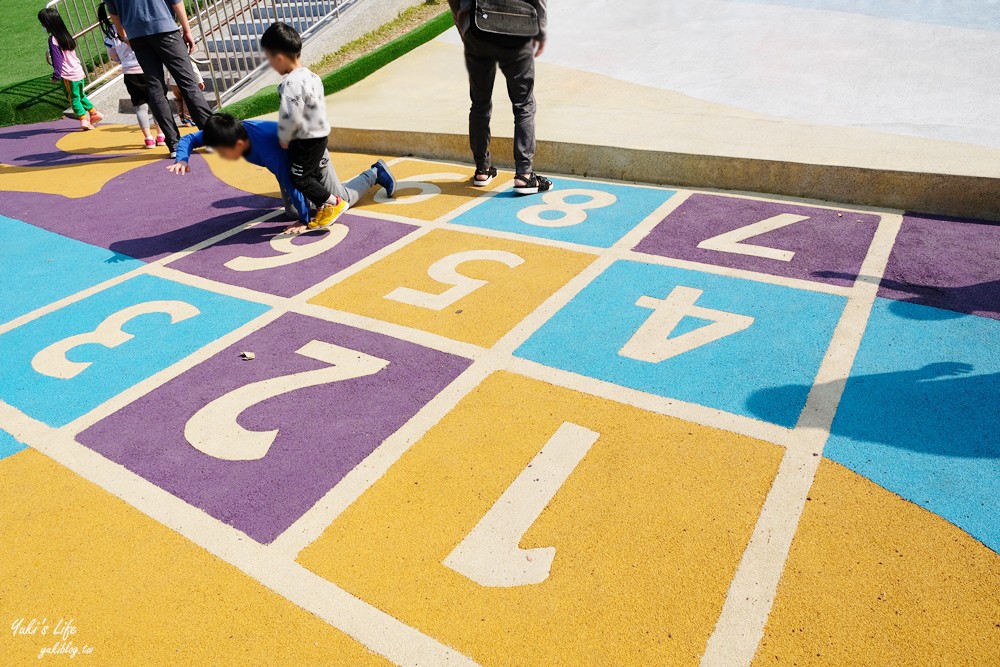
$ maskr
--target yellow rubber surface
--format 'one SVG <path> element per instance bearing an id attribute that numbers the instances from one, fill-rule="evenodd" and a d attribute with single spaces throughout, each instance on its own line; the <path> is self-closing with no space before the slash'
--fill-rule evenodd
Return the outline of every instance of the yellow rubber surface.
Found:
<path id="1" fill-rule="evenodd" d="M 267 589 L 234 568 L 106 492 L 35 451 L 25 449 L 0 464 L 0 506 L 5 510 L 0 526 L 0 608 L 4 613 L 4 632 L 0 633 L 0 665 L 38 664 L 40 651 L 64 640 L 53 635 L 59 618 L 71 621 L 77 632 L 66 640 L 82 650 L 85 645 L 93 648 L 93 654 L 78 654 L 74 662 L 90 665 L 382 665 L 388 663 L 314 616 Z M 48 634 L 14 635 L 9 625 L 20 618 L 47 620 Z M 41 664 L 68 659 L 67 653 L 45 657 Z"/>
<path id="2" fill-rule="evenodd" d="M 756 655 L 754 666 L 805 665 L 983 666 L 996 664 L 1000 655 L 1000 557 L 949 522 L 903 499 L 836 463 L 824 459 L 820 467 L 795 538 L 763 640 Z"/>
<path id="3" fill-rule="evenodd" d="M 566 282 L 595 260 L 595 256 L 552 247 L 445 230 L 435 230 L 311 299 L 311 303 L 356 313 L 440 334 L 453 339 L 485 346 L 492 345 Z M 488 283 L 460 299 L 460 304 L 438 310 L 388 298 L 389 294 L 400 288 L 415 290 L 432 295 L 443 293 L 452 286 L 438 281 L 427 274 L 431 266 L 455 254 L 479 251 L 499 251 L 513 263 L 510 253 L 524 261 L 515 266 L 492 260 L 469 260 L 456 267 L 461 275 Z"/>
<path id="4" fill-rule="evenodd" d="M 779 462 L 782 449 L 771 444 L 666 417 L 503 372 L 491 376 L 430 431 L 299 557 L 303 565 L 485 665 L 697 665 Z M 519 543 L 522 548 L 555 546 L 551 575 L 542 583 L 501 588 L 481 586 L 442 563 L 565 421 L 598 432 L 599 437 Z"/>

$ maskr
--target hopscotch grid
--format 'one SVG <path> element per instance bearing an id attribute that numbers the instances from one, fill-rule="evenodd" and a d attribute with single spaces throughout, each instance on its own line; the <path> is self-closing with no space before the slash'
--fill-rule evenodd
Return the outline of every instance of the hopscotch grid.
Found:
<path id="1" fill-rule="evenodd" d="M 416 227 L 409 234 L 292 298 L 284 298 L 194 276 L 170 268 L 168 264 L 281 214 L 280 208 L 153 262 L 59 300 L 0 326 L 0 334 L 142 274 L 156 275 L 218 293 L 269 305 L 272 309 L 150 377 L 59 429 L 44 428 L 46 435 L 58 434 L 58 443 L 69 443 L 97 458 L 83 468 L 110 466 L 100 486 L 145 486 L 143 493 L 116 494 L 138 508 L 147 498 L 165 494 L 180 503 L 182 522 L 199 513 L 213 524 L 211 531 L 190 538 L 190 528 L 174 528 L 200 545 L 218 540 L 216 533 L 266 552 L 281 567 L 298 565 L 288 562 L 310 543 L 437 422 L 433 415 L 444 416 L 494 371 L 508 370 L 564 387 L 712 427 L 756 437 L 788 448 L 786 462 L 814 451 L 816 442 L 799 437 L 799 432 L 780 427 L 760 429 L 761 422 L 596 380 L 513 357 L 514 350 L 614 262 L 624 259 L 671 265 L 681 261 L 631 251 L 631 247 L 694 192 L 716 192 L 710 189 L 678 188 L 587 179 L 586 182 L 674 191 L 675 195 L 608 249 L 581 245 L 577 250 L 595 255 L 595 261 L 554 293 L 488 350 L 425 332 L 307 303 L 308 299 L 438 228 L 565 248 L 561 241 L 450 224 L 450 220 L 512 187 L 510 182 L 488 190 L 432 222 L 398 215 L 399 221 Z M 260 545 L 241 533 L 72 440 L 76 434 L 288 312 L 295 312 L 341 323 L 386 334 L 472 359 L 474 363 L 376 450 L 278 538 L 270 545 Z M 887 213 L 885 209 L 854 209 L 791 198 L 773 198 L 719 191 L 720 195 L 761 201 L 798 202 L 815 207 L 846 211 Z M 47 445 L 34 433 L 26 435 L 32 446 L 78 472 L 78 460 L 62 455 L 62 444 Z M 233 563 L 278 593 L 288 582 L 267 583 L 264 570 Z M 739 270 L 737 277 L 781 284 L 784 278 Z M 2 422 L 31 418 L 0 402 Z M 858 281 L 853 288 L 821 285 L 813 291 L 856 292 L 871 281 Z M 684 268 L 727 274 L 725 268 L 686 261 Z M 176 522 L 169 511 L 143 511 L 168 526 Z M 372 218 L 393 219 L 393 214 L 355 209 L 352 213 Z M 366 646 L 386 643 L 367 634 L 364 640 L 348 632 Z M 342 619 L 333 621 L 310 606 L 299 604 L 341 629 Z M 796 281 L 786 286 L 809 290 L 810 281 Z M 438 164 L 458 164 L 412 158 L 398 158 Z M 225 560 L 233 562 L 225 553 L 205 546 Z M 874 245 L 865 262 L 864 272 L 874 252 Z M 419 632 L 393 619 L 407 631 Z M 132 479 L 118 481 L 122 474 Z M 435 336 L 437 345 L 427 344 Z"/>

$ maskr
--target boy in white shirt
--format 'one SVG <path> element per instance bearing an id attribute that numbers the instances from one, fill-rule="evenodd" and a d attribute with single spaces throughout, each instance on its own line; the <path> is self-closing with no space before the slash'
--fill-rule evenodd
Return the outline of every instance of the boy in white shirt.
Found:
<path id="1" fill-rule="evenodd" d="M 287 149 L 294 186 L 317 208 L 316 217 L 307 225 L 311 229 L 328 226 L 347 210 L 348 202 L 328 189 L 323 183 L 327 146 L 330 129 L 326 114 L 322 79 L 299 63 L 302 46 L 301 37 L 294 28 L 280 22 L 272 25 L 262 35 L 260 43 L 272 68 L 285 77 L 279 88 L 280 99 L 278 129 L 278 137 L 281 145 Z"/>

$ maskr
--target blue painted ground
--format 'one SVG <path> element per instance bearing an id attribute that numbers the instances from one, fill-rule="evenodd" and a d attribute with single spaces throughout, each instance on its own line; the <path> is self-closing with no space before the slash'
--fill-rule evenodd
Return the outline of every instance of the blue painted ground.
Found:
<path id="1" fill-rule="evenodd" d="M 846 301 L 843 297 L 687 270 L 620 260 L 605 271 L 516 351 L 517 356 L 632 388 L 761 419 L 787 427 L 794 427 Z M 654 364 L 621 356 L 619 351 L 653 312 L 634 304 L 643 295 L 664 299 L 678 285 L 704 290 L 695 305 L 755 318 L 751 327 L 675 357 Z M 781 385 L 800 385 L 792 391 L 752 412 L 746 403 L 755 392 Z M 674 338 L 706 323 L 685 317 L 668 337 Z"/>

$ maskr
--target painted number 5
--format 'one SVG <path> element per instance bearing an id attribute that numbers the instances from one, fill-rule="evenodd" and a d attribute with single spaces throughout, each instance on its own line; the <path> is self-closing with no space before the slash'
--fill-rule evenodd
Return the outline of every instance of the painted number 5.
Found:
<path id="1" fill-rule="evenodd" d="M 430 266 L 427 272 L 430 277 L 440 283 L 453 286 L 443 292 L 436 294 L 405 287 L 398 287 L 384 297 L 387 299 L 432 310 L 439 311 L 455 303 L 489 282 L 462 275 L 457 269 L 463 263 L 473 261 L 492 261 L 501 263 L 511 268 L 521 265 L 525 260 L 512 252 L 492 250 L 475 250 L 457 253 L 444 257 Z"/>
<path id="2" fill-rule="evenodd" d="M 617 197 L 610 193 L 598 190 L 580 189 L 569 189 L 550 192 L 541 197 L 544 203 L 527 207 L 519 211 L 517 215 L 522 222 L 535 226 L 551 228 L 557 228 L 573 226 L 585 222 L 588 216 L 587 210 L 609 207 L 617 202 Z M 578 203 L 571 203 L 567 201 L 570 197 L 586 197 L 585 201 Z M 550 212 L 558 215 L 543 217 L 543 214 Z"/>
<path id="3" fill-rule="evenodd" d="M 128 322 L 140 316 L 155 313 L 169 314 L 172 325 L 200 314 L 200 310 L 190 303 L 174 300 L 159 300 L 140 303 L 121 310 L 107 317 L 92 331 L 79 334 L 54 342 L 37 353 L 32 359 L 31 365 L 36 372 L 51 377 L 62 379 L 72 379 L 89 367 L 92 362 L 78 362 L 69 360 L 67 354 L 72 350 L 83 345 L 94 344 L 110 349 L 117 347 L 132 339 L 134 335 L 122 330 Z"/>
<path id="4" fill-rule="evenodd" d="M 296 350 L 297 354 L 325 363 L 328 367 L 273 378 L 252 383 L 234 390 L 210 402 L 191 417 L 185 427 L 185 437 L 192 446 L 210 456 L 231 461 L 259 460 L 265 456 L 276 438 L 279 430 L 257 432 L 248 430 L 239 425 L 237 419 L 245 410 L 266 400 L 299 389 L 373 375 L 388 366 L 389 361 L 326 342 L 313 340 Z"/>
<path id="5" fill-rule="evenodd" d="M 409 195 L 397 194 L 397 196 L 391 199 L 385 194 L 385 190 L 380 188 L 373 198 L 377 203 L 397 205 L 410 205 L 424 202 L 442 193 L 441 188 L 431 181 L 463 181 L 468 179 L 467 175 L 451 172 L 434 173 L 422 174 L 398 180 L 396 191 L 400 193 L 407 190 L 418 190 L 419 194 Z"/>

